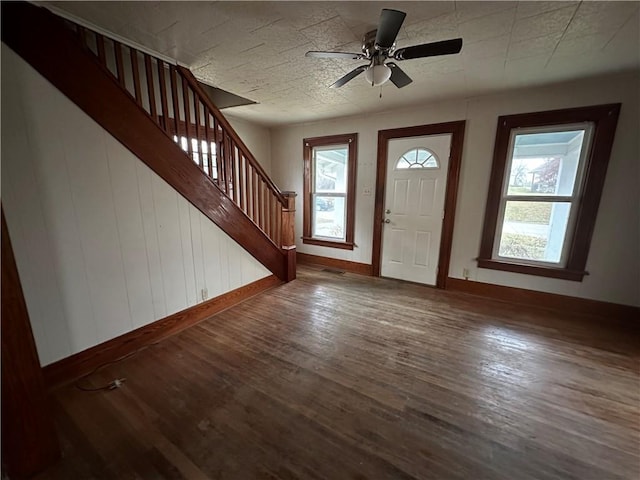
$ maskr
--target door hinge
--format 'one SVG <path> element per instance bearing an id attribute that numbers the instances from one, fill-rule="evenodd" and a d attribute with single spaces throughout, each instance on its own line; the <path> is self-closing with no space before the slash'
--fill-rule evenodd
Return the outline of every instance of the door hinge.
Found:
<path id="1" fill-rule="evenodd" d="M 442 219 L 441 217 L 442 221 L 445 217 L 445 212 L 443 209 L 442 214 Z"/>

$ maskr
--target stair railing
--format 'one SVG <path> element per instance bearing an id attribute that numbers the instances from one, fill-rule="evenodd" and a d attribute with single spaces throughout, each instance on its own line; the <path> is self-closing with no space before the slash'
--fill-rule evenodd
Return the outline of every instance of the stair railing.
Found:
<path id="1" fill-rule="evenodd" d="M 295 204 L 293 192 L 281 192 L 201 87 L 189 69 L 170 63 L 68 21 L 69 26 L 74 29 L 82 45 L 103 67 L 154 121 L 176 142 L 211 181 L 235 203 L 261 230 L 275 245 L 287 251 L 294 251 L 295 244 L 293 231 Z"/>

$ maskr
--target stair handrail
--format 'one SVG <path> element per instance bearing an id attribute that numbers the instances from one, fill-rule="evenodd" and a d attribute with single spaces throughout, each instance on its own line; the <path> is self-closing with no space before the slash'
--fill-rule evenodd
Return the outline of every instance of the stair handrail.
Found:
<path id="1" fill-rule="evenodd" d="M 193 85 L 194 77 L 178 70 L 176 65 L 76 23 L 59 17 L 45 8 L 26 2 L 2 2 L 2 40 L 58 89 L 189 201 L 279 278 L 289 281 L 295 278 L 295 193 L 279 191 L 228 122 L 208 98 L 202 96 L 200 85 Z M 34 24 L 34 32 L 26 31 L 20 26 L 26 23 Z M 85 72 L 83 76 L 75 74 L 76 70 Z M 130 118 L 132 122 L 123 122 L 122 118 Z"/>
<path id="2" fill-rule="evenodd" d="M 264 170 L 261 164 L 256 160 L 254 156 L 230 124 L 226 118 L 213 103 L 190 70 L 180 65 L 176 65 L 177 70 L 190 86 L 198 95 L 201 101 L 205 104 L 227 135 L 229 135 L 242 152 L 245 157 L 256 170 L 264 181 L 274 193 L 283 207 L 287 207 L 288 204 L 281 191 L 273 182 Z"/>
<path id="3" fill-rule="evenodd" d="M 198 163 L 200 170 L 212 180 L 214 185 L 232 200 L 266 235 L 279 248 L 293 245 L 283 239 L 283 218 L 291 213 L 290 198 L 278 188 L 226 118 L 216 106 L 190 70 L 178 63 L 171 63 L 117 39 L 92 30 L 67 19 L 67 24 L 74 30 L 81 45 L 114 79 L 119 86 L 137 102 L 170 139 L 181 144 L 188 157 Z M 106 52 L 107 42 L 112 46 L 110 67 Z M 200 140 L 208 145 L 207 151 L 200 151 Z M 197 138 L 197 150 L 192 143 Z M 142 105 L 148 100 L 148 109 Z M 158 83 L 155 90 L 154 76 Z M 147 92 L 143 94 L 145 83 Z"/>

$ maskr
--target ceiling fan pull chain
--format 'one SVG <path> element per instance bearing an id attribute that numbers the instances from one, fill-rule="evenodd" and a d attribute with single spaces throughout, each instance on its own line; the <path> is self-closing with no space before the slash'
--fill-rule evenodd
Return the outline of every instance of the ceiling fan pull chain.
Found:
<path id="1" fill-rule="evenodd" d="M 382 86 L 380 86 L 380 89 L 379 98 L 382 99 Z"/>

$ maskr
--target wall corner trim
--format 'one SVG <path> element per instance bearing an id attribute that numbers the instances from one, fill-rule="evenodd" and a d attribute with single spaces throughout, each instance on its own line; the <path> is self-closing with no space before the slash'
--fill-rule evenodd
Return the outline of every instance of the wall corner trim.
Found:
<path id="1" fill-rule="evenodd" d="M 246 300 L 275 286 L 284 283 L 274 275 L 270 275 L 209 300 L 176 313 L 129 332 L 43 367 L 44 378 L 46 386 L 50 390 L 68 383 L 77 379 L 106 363 L 112 362 L 136 351 L 142 347 L 156 343 Z"/>
<path id="2" fill-rule="evenodd" d="M 23 291 L 3 210 L 1 216 L 1 293 L 2 297 L 1 314 L 1 377 L 2 399 L 2 472 L 6 471 L 13 478 L 29 478 L 55 463 L 62 456 L 47 396 Z"/>

